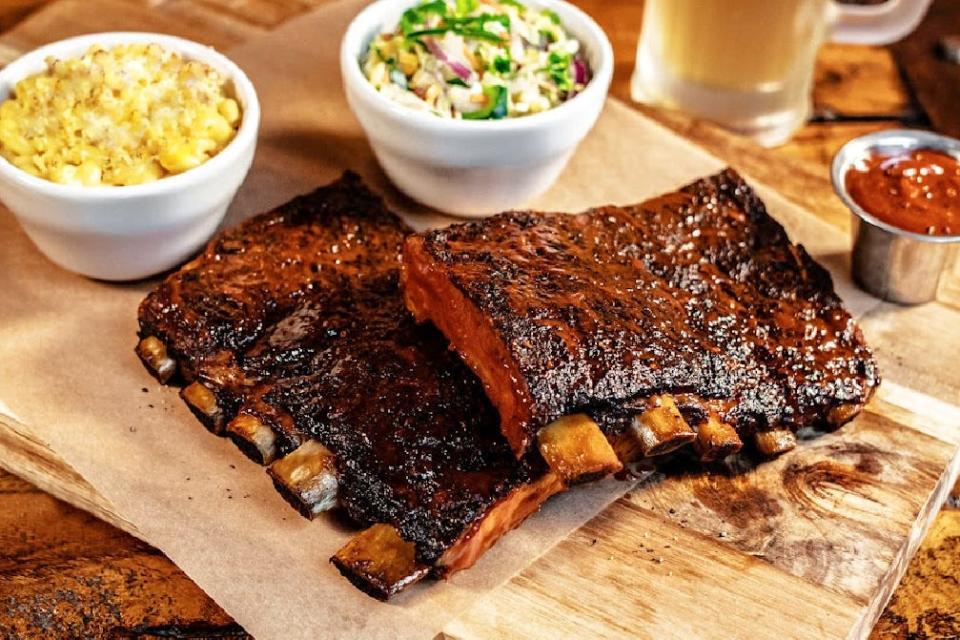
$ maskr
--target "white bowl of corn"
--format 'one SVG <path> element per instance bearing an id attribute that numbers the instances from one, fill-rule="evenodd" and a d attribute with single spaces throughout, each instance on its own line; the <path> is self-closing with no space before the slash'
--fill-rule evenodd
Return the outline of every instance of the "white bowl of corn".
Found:
<path id="1" fill-rule="evenodd" d="M 107 280 L 131 280 L 147 277 L 179 264 L 203 245 L 217 228 L 252 163 L 260 120 L 259 104 L 252 83 L 235 64 L 209 47 L 172 36 L 151 33 L 117 32 L 80 36 L 41 47 L 0 70 L 0 199 L 12 211 L 38 249 L 59 266 L 87 276 Z"/>

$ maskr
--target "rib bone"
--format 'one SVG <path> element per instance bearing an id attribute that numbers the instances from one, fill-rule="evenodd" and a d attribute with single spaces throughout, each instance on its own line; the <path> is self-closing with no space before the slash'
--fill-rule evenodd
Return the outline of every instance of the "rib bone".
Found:
<path id="1" fill-rule="evenodd" d="M 796 437 L 793 432 L 787 429 L 770 430 L 755 433 L 755 443 L 758 451 L 765 456 L 776 456 L 791 450 L 796 446 L 797 442 Z"/>
<path id="2" fill-rule="evenodd" d="M 622 465 L 613 448 L 600 428 L 594 421 L 584 414 L 573 414 L 556 420 L 541 429 L 538 435 L 539 449 L 544 459 L 553 472 L 562 479 L 565 484 L 570 485 L 604 476 L 622 470 Z"/>
<path id="3" fill-rule="evenodd" d="M 863 408 L 862 404 L 851 403 L 847 404 L 841 404 L 834 407 L 827 413 L 827 424 L 834 429 L 838 428 L 855 417 Z"/>
<path id="4" fill-rule="evenodd" d="M 696 439 L 696 434 L 680 413 L 675 401 L 670 395 L 664 395 L 653 398 L 654 406 L 635 417 L 632 422 L 631 428 L 638 441 L 642 455 L 646 457 L 661 455 L 668 453 Z"/>
<path id="5" fill-rule="evenodd" d="M 316 440 L 309 440 L 288 455 L 272 463 L 268 469 L 269 474 L 278 490 L 289 503 L 308 519 L 312 519 L 321 513 L 337 505 L 338 481 L 334 454 Z"/>
<path id="6" fill-rule="evenodd" d="M 734 428 L 730 425 L 721 421 L 715 413 L 710 413 L 706 421 L 699 425 L 697 433 L 697 438 L 694 445 L 701 460 L 706 462 L 724 458 L 739 451 L 743 445 L 742 441 Z"/>
<path id="7" fill-rule="evenodd" d="M 163 384 L 167 383 L 177 371 L 177 364 L 175 360 L 168 355 L 166 347 L 163 342 L 154 336 L 147 336 L 140 341 L 137 346 L 136 351 L 139 356 L 158 380 Z"/>
<path id="8" fill-rule="evenodd" d="M 398 531 L 392 525 L 377 523 L 356 535 L 334 555 L 331 561 L 345 577 L 361 590 L 380 600 L 386 600 L 392 595 L 423 578 L 429 571 L 430 567 L 417 562 L 415 555 L 415 545 L 402 539 Z"/>
<path id="9" fill-rule="evenodd" d="M 207 428 L 214 433 L 221 434 L 223 430 L 224 415 L 213 392 L 200 382 L 195 381 L 181 390 L 180 395 Z"/>
<path id="10" fill-rule="evenodd" d="M 275 432 L 258 417 L 247 413 L 240 413 L 226 425 L 226 430 L 238 447 L 252 459 L 263 465 L 269 464 L 275 460 L 277 452 L 277 438 Z"/>

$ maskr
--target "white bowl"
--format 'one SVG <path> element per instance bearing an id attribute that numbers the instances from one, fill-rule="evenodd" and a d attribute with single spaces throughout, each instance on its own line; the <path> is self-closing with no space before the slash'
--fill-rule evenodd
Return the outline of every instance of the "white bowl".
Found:
<path id="1" fill-rule="evenodd" d="M 441 211 L 471 217 L 491 214 L 522 205 L 546 190 L 556 180 L 580 141 L 587 135 L 603 108 L 613 71 L 613 50 L 603 30 L 584 12 L 563 0 L 529 0 L 529 6 L 551 9 L 558 14 L 567 30 L 580 41 L 593 76 L 584 91 L 565 103 L 547 111 L 525 117 L 477 121 L 447 119 L 399 105 L 377 92 L 363 74 L 359 62 L 373 36 L 394 28 L 404 10 L 415 4 L 415 0 L 380 0 L 365 8 L 349 25 L 341 45 L 341 72 L 348 102 L 367 135 L 380 164 L 397 187 L 412 198 Z"/>
<path id="2" fill-rule="evenodd" d="M 252 163 L 260 120 L 259 104 L 252 83 L 235 64 L 209 47 L 172 36 L 151 33 L 115 32 L 87 35 L 60 41 L 37 49 L 0 70 L 0 103 L 9 97 L 16 82 L 45 69 L 45 57 L 54 56 L 61 59 L 80 56 L 93 44 L 109 46 L 130 42 L 157 43 L 188 58 L 204 62 L 224 75 L 242 108 L 242 120 L 236 137 L 218 154 L 201 165 L 186 172 L 141 185 L 89 187 L 59 184 L 30 175 L 0 157 L 0 198 L 13 213 L 36 246 L 52 261 L 68 270 L 103 280 L 132 280 L 152 275 L 177 265 L 201 247 L 215 231 Z"/>

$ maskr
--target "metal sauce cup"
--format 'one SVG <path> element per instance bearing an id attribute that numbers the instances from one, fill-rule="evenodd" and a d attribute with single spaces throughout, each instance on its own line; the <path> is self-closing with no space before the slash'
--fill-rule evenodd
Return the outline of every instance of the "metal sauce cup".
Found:
<path id="1" fill-rule="evenodd" d="M 866 291 L 882 299 L 902 304 L 917 304 L 935 300 L 940 278 L 960 240 L 960 236 L 932 236 L 906 231 L 878 219 L 862 208 L 850 197 L 845 185 L 845 175 L 853 168 L 863 168 L 862 163 L 873 154 L 898 155 L 918 149 L 933 149 L 960 159 L 960 140 L 920 130 L 892 129 L 861 136 L 846 143 L 835 155 L 832 164 L 831 176 L 835 191 L 853 213 L 853 239 L 852 268 L 854 280 Z"/>

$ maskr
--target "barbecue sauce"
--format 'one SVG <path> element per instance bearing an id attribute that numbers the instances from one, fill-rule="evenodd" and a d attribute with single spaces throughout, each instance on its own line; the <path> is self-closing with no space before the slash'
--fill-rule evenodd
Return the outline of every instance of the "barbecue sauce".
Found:
<path id="1" fill-rule="evenodd" d="M 935 236 L 960 234 L 960 163 L 951 156 L 931 149 L 922 149 L 899 155 L 873 155 L 865 161 L 865 170 L 850 169 L 845 176 L 845 186 L 852 199 L 862 208 L 877 218 L 906 231 Z"/>

